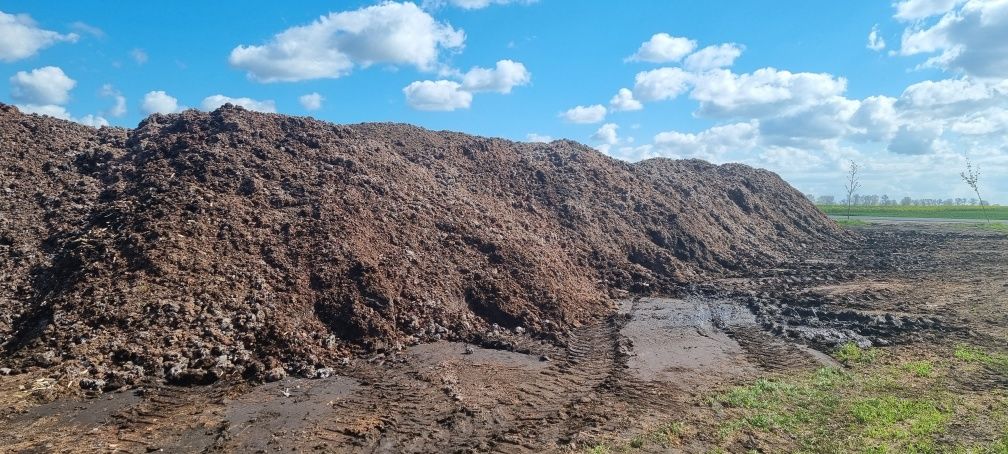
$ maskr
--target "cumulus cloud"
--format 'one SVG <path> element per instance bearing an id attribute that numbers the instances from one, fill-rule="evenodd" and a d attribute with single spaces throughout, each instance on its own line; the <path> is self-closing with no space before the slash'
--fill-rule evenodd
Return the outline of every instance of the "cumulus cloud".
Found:
<path id="1" fill-rule="evenodd" d="M 908 86 L 901 96 L 901 101 L 915 108 L 934 108 L 963 103 L 971 104 L 988 99 L 992 96 L 992 91 L 986 84 L 970 79 L 963 78 L 959 79 L 950 79 L 935 81 L 928 80 Z"/>
<path id="2" fill-rule="evenodd" d="M 425 71 L 437 68 L 441 49 L 461 49 L 465 40 L 464 32 L 437 20 L 413 3 L 387 2 L 351 11 L 331 13 L 307 25 L 293 27 L 276 34 L 267 44 L 235 47 L 230 54 L 229 63 L 234 67 L 245 70 L 250 77 L 261 82 L 295 81 L 323 78 L 338 78 L 350 73 L 356 66 L 367 67 L 376 64 L 409 65 Z"/>
<path id="3" fill-rule="evenodd" d="M 638 73 L 635 77 L 635 85 L 632 93 L 637 99 L 647 102 L 673 99 L 687 90 L 692 79 L 692 75 L 677 67 L 667 67 Z"/>
<path id="4" fill-rule="evenodd" d="M 690 95 L 692 99 L 699 101 L 700 107 L 698 112 L 703 115 L 718 117 L 733 117 L 740 116 L 765 117 L 784 110 L 795 111 L 818 103 L 825 99 L 840 95 L 846 90 L 846 79 L 823 73 L 794 73 L 773 68 L 763 68 L 750 73 L 736 74 L 728 70 L 716 70 L 703 73 L 694 80 L 694 87 Z"/>
<path id="5" fill-rule="evenodd" d="M 763 144 L 808 149 L 812 149 L 825 146 L 825 142 L 839 139 L 851 132 L 850 120 L 860 106 L 860 102 L 839 96 L 834 96 L 804 108 L 760 119 L 760 133 Z"/>
<path id="6" fill-rule="evenodd" d="M 866 47 L 871 50 L 875 51 L 879 51 L 883 50 L 886 46 L 885 40 L 881 37 L 877 23 L 872 28 L 868 36 L 867 41 Z"/>
<path id="7" fill-rule="evenodd" d="M 145 94 L 142 102 L 141 109 L 147 114 L 161 113 L 164 114 L 175 113 L 181 110 L 178 103 L 177 99 L 169 95 L 164 91 L 152 91 Z"/>
<path id="8" fill-rule="evenodd" d="M 433 81 L 427 80 L 414 82 L 403 89 L 408 104 L 417 110 L 436 111 L 452 111 L 458 109 L 468 109 L 471 105 L 473 94 L 463 89 L 460 83 L 447 80 L 441 80 Z"/>
<path id="9" fill-rule="evenodd" d="M 684 133 L 676 131 L 669 131 L 658 133 L 654 138 L 654 150 L 653 154 L 672 157 L 692 157 L 701 158 L 713 161 L 720 161 L 720 157 L 730 151 L 742 151 L 751 149 L 755 146 L 758 135 L 757 123 L 737 123 L 713 127 L 698 133 Z"/>
<path id="10" fill-rule="evenodd" d="M 76 33 L 63 34 L 40 28 L 30 16 L 25 14 L 10 14 L 0 11 L 0 61 L 11 62 L 23 59 L 34 55 L 39 51 L 60 42 L 75 42 L 80 38 Z"/>
<path id="11" fill-rule="evenodd" d="M 741 54 L 743 50 L 742 47 L 734 43 L 726 43 L 718 45 L 708 46 L 686 57 L 684 64 L 685 68 L 690 71 L 698 72 L 732 66 L 734 62 Z"/>
<path id="12" fill-rule="evenodd" d="M 112 98 L 114 102 L 113 106 L 106 111 L 107 115 L 115 117 L 119 117 L 125 114 L 127 110 L 127 103 L 125 98 L 120 91 L 116 90 L 111 84 L 104 84 L 99 92 L 100 96 Z"/>
<path id="13" fill-rule="evenodd" d="M 100 128 L 102 127 L 109 126 L 108 120 L 101 116 L 89 114 L 81 118 L 74 121 L 82 124 L 96 128 Z"/>
<path id="14" fill-rule="evenodd" d="M 298 98 L 299 102 L 304 109 L 309 110 L 316 110 L 320 109 L 325 98 L 320 94 L 316 92 L 303 95 Z"/>
<path id="15" fill-rule="evenodd" d="M 609 103 L 610 105 L 610 109 L 614 111 L 632 111 L 641 110 L 643 107 L 642 103 L 634 98 L 633 93 L 630 89 L 625 88 L 621 88 L 611 99 Z"/>
<path id="16" fill-rule="evenodd" d="M 828 73 L 795 72 L 769 67 L 739 74 L 729 69 L 744 48 L 729 44 L 707 47 L 678 58 L 683 63 L 636 74 L 634 89 L 623 89 L 610 100 L 610 111 L 623 110 L 623 106 L 672 99 L 685 95 L 697 104 L 694 115 L 715 122 L 714 126 L 699 132 L 666 131 L 655 135 L 651 143 L 634 146 L 621 145 L 616 124 L 604 123 L 589 139 L 612 156 L 633 160 L 659 156 L 676 157 L 698 157 L 717 162 L 738 162 L 774 169 L 804 190 L 828 195 L 837 189 L 827 181 L 839 181 L 843 163 L 853 158 L 878 172 L 871 192 L 926 196 L 939 180 L 945 188 L 957 182 L 955 169 L 962 165 L 961 153 L 966 150 L 976 159 L 984 159 L 994 181 L 1004 180 L 1008 167 L 1008 57 L 1008 0 L 919 1 L 912 0 L 895 3 L 898 19 L 908 22 L 897 54 L 928 56 L 925 66 L 938 67 L 956 75 L 942 80 L 927 80 L 907 86 L 899 96 L 870 96 L 860 99 L 846 98 L 847 79 Z M 874 26 L 866 46 L 878 52 L 886 47 L 879 26 Z M 585 118 L 589 107 L 580 106 L 562 116 Z M 599 111 L 591 120 L 602 122 L 606 115 Z M 881 176 L 899 174 L 898 182 Z"/>
<path id="17" fill-rule="evenodd" d="M 606 106 L 598 105 L 583 106 L 579 105 L 562 113 L 561 112 L 561 117 L 567 121 L 573 123 L 585 124 L 598 123 L 604 120 L 607 111 Z"/>
<path id="18" fill-rule="evenodd" d="M 48 66 L 30 71 L 20 71 L 9 79 L 11 87 L 11 96 L 17 103 L 18 109 L 25 113 L 46 115 L 61 119 L 73 121 L 95 127 L 107 126 L 109 122 L 104 117 L 90 114 L 80 118 L 74 118 L 67 110 L 65 106 L 70 100 L 70 91 L 76 86 L 76 82 L 65 74 L 59 67 Z"/>
<path id="19" fill-rule="evenodd" d="M 921 155 L 931 153 L 935 151 L 935 144 L 942 131 L 939 126 L 927 124 L 922 125 L 908 124 L 900 126 L 887 148 L 892 153 L 908 155 Z"/>
<path id="20" fill-rule="evenodd" d="M 551 136 L 547 135 L 543 135 L 535 133 L 530 133 L 526 135 L 526 139 L 528 142 L 541 143 L 548 143 L 554 140 Z"/>
<path id="21" fill-rule="evenodd" d="M 267 113 L 276 113 L 275 101 L 271 100 L 260 101 L 245 97 L 234 98 L 218 94 L 205 97 L 200 106 L 203 110 L 210 111 L 214 110 L 226 104 L 231 104 L 242 107 L 249 110 Z"/>
<path id="22" fill-rule="evenodd" d="M 20 71 L 10 78 L 11 90 L 11 97 L 16 101 L 28 104 L 41 105 L 64 105 L 69 99 L 69 93 L 76 85 L 76 81 L 70 78 L 59 67 L 47 66 L 29 71 Z"/>
<path id="23" fill-rule="evenodd" d="M 921 26 L 912 25 L 904 31 L 901 41 L 900 55 L 937 54 L 929 58 L 924 65 L 950 70 L 960 71 L 968 75 L 979 77 L 1003 79 L 1008 72 L 1008 2 L 1001 0 L 994 1 L 984 0 L 969 0 L 957 7 L 958 2 L 945 2 L 940 6 L 948 6 L 953 9 L 946 12 L 933 24 Z M 928 4 L 942 2 L 923 2 Z"/>
<path id="24" fill-rule="evenodd" d="M 592 140 L 606 145 L 614 145 L 618 143 L 619 139 L 617 131 L 619 127 L 616 123 L 604 123 L 591 137 Z"/>
<path id="25" fill-rule="evenodd" d="M 428 0 L 424 2 L 424 6 L 428 8 L 433 8 L 448 5 L 469 10 L 482 9 L 492 5 L 525 4 L 525 5 L 534 3 L 538 0 Z"/>
<path id="26" fill-rule="evenodd" d="M 531 74 L 522 63 L 509 60 L 499 60 L 494 68 L 490 69 L 475 67 L 462 76 L 462 88 L 469 92 L 492 91 L 504 94 L 510 93 L 514 87 L 528 84 L 531 80 Z"/>
<path id="27" fill-rule="evenodd" d="M 495 92 L 508 95 L 514 87 L 526 85 L 531 82 L 531 74 L 522 63 L 509 60 L 499 60 L 494 68 L 475 67 L 463 74 L 459 75 L 461 82 L 449 80 L 425 81 L 414 82 L 403 89 L 409 104 L 416 109 L 434 111 L 449 111 L 459 109 L 466 109 L 470 107 L 474 93 L 485 92 Z"/>
<path id="28" fill-rule="evenodd" d="M 17 106 L 19 110 L 25 113 L 32 114 L 47 115 L 56 118 L 67 120 L 71 120 L 71 116 L 64 106 L 56 105 L 51 105 L 18 104 Z"/>
<path id="29" fill-rule="evenodd" d="M 897 11 L 895 15 L 896 18 L 905 21 L 914 21 L 945 13 L 951 10 L 964 0 L 903 0 L 896 4 Z"/>
<path id="30" fill-rule="evenodd" d="M 666 63 L 677 62 L 690 53 L 695 49 L 697 45 L 696 41 L 682 37 L 676 37 L 672 36 L 667 33 L 657 33 L 647 41 L 641 44 L 637 52 L 626 59 L 628 61 L 636 61 L 658 63 Z"/>
<path id="31" fill-rule="evenodd" d="M 862 100 L 858 108 L 850 118 L 850 125 L 853 130 L 852 137 L 856 139 L 877 142 L 884 142 L 889 140 L 895 132 L 899 121 L 895 107 L 896 98 L 881 96 L 873 96 Z"/>

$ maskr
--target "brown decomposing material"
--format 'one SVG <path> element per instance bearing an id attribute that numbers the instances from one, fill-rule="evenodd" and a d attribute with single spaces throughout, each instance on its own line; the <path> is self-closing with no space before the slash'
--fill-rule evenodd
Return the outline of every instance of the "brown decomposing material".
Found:
<path id="1" fill-rule="evenodd" d="M 314 375 L 360 352 L 391 352 L 422 341 L 447 340 L 506 346 L 494 333 L 522 331 L 563 346 L 573 331 L 615 313 L 614 298 L 629 295 L 675 295 L 686 285 L 734 271 L 769 268 L 780 261 L 837 245 L 851 238 L 776 174 L 741 165 L 653 159 L 630 165 L 568 140 L 539 145 L 432 131 L 401 124 L 336 125 L 311 119 L 251 112 L 229 105 L 209 113 L 194 111 L 149 117 L 135 129 L 91 128 L 0 105 L 0 341 L 5 351 L 1 366 L 23 371 L 38 367 L 74 369 L 94 379 L 90 387 L 116 387 L 153 379 L 178 384 L 201 384 L 239 375 L 256 380 Z"/>

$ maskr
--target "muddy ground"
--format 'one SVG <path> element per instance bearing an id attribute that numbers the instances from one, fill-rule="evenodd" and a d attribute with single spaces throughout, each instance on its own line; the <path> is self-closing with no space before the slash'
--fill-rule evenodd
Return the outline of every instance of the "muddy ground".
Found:
<path id="1" fill-rule="evenodd" d="M 841 255 L 809 257 L 757 275 L 729 276 L 688 289 L 685 297 L 626 299 L 605 322 L 579 329 L 566 347 L 543 343 L 518 332 L 510 334 L 515 352 L 447 342 L 417 345 L 393 354 L 356 358 L 320 379 L 286 379 L 262 385 L 218 383 L 210 387 L 187 388 L 159 386 L 84 396 L 68 396 L 80 383 L 48 380 L 43 373 L 0 377 L 0 450 L 35 452 L 217 452 L 485 452 L 581 451 L 607 440 L 631 438 L 669 420 L 685 422 L 688 429 L 673 446 L 640 448 L 646 450 L 706 452 L 727 442 L 719 433 L 725 411 L 708 398 L 713 393 L 772 374 L 790 374 L 838 363 L 828 355 L 838 344 L 849 342 L 882 347 L 894 355 L 910 355 L 965 343 L 1003 352 L 1008 339 L 1008 235 L 938 223 L 858 226 L 865 239 L 859 247 Z M 783 448 L 743 432 L 727 441 L 728 451 L 778 451 Z M 982 377 L 963 377 L 972 386 L 1005 387 Z"/>

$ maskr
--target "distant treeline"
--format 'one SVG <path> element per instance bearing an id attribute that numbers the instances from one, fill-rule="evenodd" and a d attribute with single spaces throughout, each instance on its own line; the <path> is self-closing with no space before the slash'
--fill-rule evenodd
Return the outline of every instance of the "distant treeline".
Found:
<path id="1" fill-rule="evenodd" d="M 856 205 L 849 208 L 843 204 L 817 205 L 824 212 L 831 215 L 842 216 L 849 214 L 855 216 L 902 217 L 927 218 L 943 218 L 980 220 L 989 218 L 996 221 L 1008 220 L 1008 207 L 995 205 L 982 207 L 978 205 L 932 205 L 928 206 L 920 205 Z"/>
<path id="2" fill-rule="evenodd" d="M 975 198 L 958 198 L 936 199 L 927 198 L 915 199 L 908 197 L 904 197 L 900 199 L 891 198 L 887 195 L 860 195 L 856 194 L 851 197 L 851 205 L 860 206 L 980 206 L 979 200 Z M 839 199 L 831 195 L 823 195 L 817 196 L 810 194 L 805 194 L 809 200 L 818 205 L 847 205 L 847 198 Z M 983 206 L 991 206 L 990 202 L 984 201 Z"/>

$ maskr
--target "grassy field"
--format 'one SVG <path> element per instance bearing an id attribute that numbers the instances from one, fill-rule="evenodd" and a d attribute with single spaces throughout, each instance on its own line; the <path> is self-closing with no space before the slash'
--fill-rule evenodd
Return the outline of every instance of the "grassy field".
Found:
<path id="1" fill-rule="evenodd" d="M 590 447 L 584 451 L 593 454 L 667 450 L 685 446 L 701 432 L 709 434 L 701 438 L 716 443 L 711 452 L 735 452 L 749 440 L 764 446 L 774 446 L 781 452 L 818 453 L 934 453 L 943 452 L 969 454 L 1008 453 L 1008 392 L 1002 385 L 1008 378 L 1008 356 L 965 345 L 948 350 L 906 356 L 879 349 L 863 349 L 851 344 L 834 352 L 834 357 L 845 366 L 840 368 L 827 367 L 813 371 L 764 378 L 710 395 L 705 402 L 718 415 L 713 426 L 699 427 L 686 422 L 670 421 L 647 433 Z"/>
<path id="2" fill-rule="evenodd" d="M 853 206 L 850 215 L 857 216 L 897 217 L 932 218 L 967 219 L 984 219 L 984 213 L 982 207 L 978 206 Z M 986 208 L 991 220 L 1008 220 L 1008 206 L 991 206 Z M 817 205 L 822 210 L 829 215 L 847 215 L 847 207 L 843 205 Z"/>

